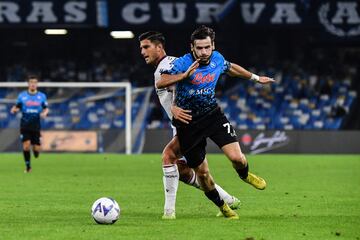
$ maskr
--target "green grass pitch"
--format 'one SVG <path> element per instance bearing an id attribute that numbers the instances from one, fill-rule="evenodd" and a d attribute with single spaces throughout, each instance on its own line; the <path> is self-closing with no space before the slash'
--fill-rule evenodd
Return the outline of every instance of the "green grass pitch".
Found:
<path id="1" fill-rule="evenodd" d="M 262 192 L 239 180 L 229 161 L 221 155 L 209 155 L 209 165 L 216 182 L 229 192 L 242 200 L 242 207 L 238 212 L 241 220 L 230 220 L 215 217 L 218 210 L 205 196 L 201 191 L 180 182 L 177 198 L 177 218 L 174 222 L 161 220 L 163 204 L 163 192 L 160 154 L 130 156 L 111 154 L 42 154 L 40 158 L 33 160 L 33 173 L 23 174 L 24 163 L 21 154 L 0 154 L 0 240 L 18 239 L 51 240 L 87 239 L 245 239 L 249 240 L 332 239 L 360 239 L 360 155 L 264 155 L 248 156 L 251 171 L 267 179 L 268 187 Z M 117 200 L 121 208 L 121 218 L 113 225 L 97 225 L 91 218 L 90 207 L 98 197 L 111 196 Z"/>

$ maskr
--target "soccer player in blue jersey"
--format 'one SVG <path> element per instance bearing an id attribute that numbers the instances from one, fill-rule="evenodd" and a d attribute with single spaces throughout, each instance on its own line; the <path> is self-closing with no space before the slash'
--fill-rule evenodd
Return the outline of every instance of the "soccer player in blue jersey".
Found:
<path id="1" fill-rule="evenodd" d="M 198 188 L 200 187 L 194 170 L 187 166 L 186 161 L 181 155 L 179 143 L 176 134 L 176 130 L 172 125 L 173 134 L 173 138 L 165 147 L 162 155 L 163 173 L 164 173 L 163 178 L 165 198 L 164 212 L 163 219 L 176 219 L 175 206 L 177 190 L 179 180 L 187 184 Z M 172 62 L 177 58 L 175 57 L 166 55 L 165 48 L 165 38 L 162 33 L 153 31 L 143 33 L 139 37 L 141 53 L 147 64 L 153 65 L 155 69 L 154 76 L 154 84 L 161 79 L 161 72 L 172 69 Z M 170 89 L 156 89 L 159 100 L 169 119 L 175 118 L 186 123 L 191 119 L 191 115 L 188 115 L 187 112 L 182 109 L 172 105 L 173 103 L 173 95 Z M 219 193 L 221 198 L 228 204 L 231 209 L 238 209 L 240 206 L 240 200 L 226 192 L 221 186 L 215 184 L 215 187 Z M 217 216 L 223 216 L 222 211 Z M 204 162 L 207 161 L 205 157 Z"/>
<path id="2" fill-rule="evenodd" d="M 21 139 L 23 144 L 23 154 L 26 166 L 25 173 L 28 173 L 32 171 L 31 164 L 31 145 L 33 146 L 32 150 L 35 158 L 39 158 L 40 148 L 40 135 L 40 117 L 45 118 L 49 112 L 46 95 L 43 93 L 37 90 L 38 81 L 38 77 L 34 76 L 28 76 L 28 90 L 21 92 L 18 96 L 16 104 L 11 108 L 11 113 L 15 114 L 19 111 L 23 112 L 22 113 L 20 128 Z"/>
<path id="3" fill-rule="evenodd" d="M 215 32 L 210 28 L 205 26 L 201 26 L 194 31 L 191 36 L 191 52 L 179 58 L 174 62 L 171 70 L 163 72 L 160 81 L 156 82 L 156 87 L 160 89 L 176 84 L 176 90 L 175 105 L 183 109 L 191 110 L 192 118 L 188 125 L 173 118 L 173 123 L 176 127 L 181 150 L 182 154 L 186 157 L 188 166 L 194 168 L 201 186 L 205 191 L 205 195 L 218 206 L 221 211 L 225 204 L 214 187 L 214 182 L 210 175 L 207 163 L 204 161 L 206 153 L 206 140 L 209 138 L 214 141 L 232 163 L 234 168 L 242 180 L 261 190 L 265 189 L 266 185 L 265 180 L 249 172 L 249 166 L 244 154 L 242 152 L 235 131 L 226 117 L 218 106 L 215 96 L 215 89 L 217 81 L 222 74 L 252 80 L 262 84 L 266 84 L 274 82 L 272 78 L 256 75 L 248 71 L 236 64 L 228 62 L 224 58 L 219 52 L 215 51 Z"/>

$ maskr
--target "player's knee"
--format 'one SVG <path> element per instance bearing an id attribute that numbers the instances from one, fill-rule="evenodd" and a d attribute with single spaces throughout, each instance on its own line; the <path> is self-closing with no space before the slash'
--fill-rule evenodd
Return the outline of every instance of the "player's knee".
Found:
<path id="1" fill-rule="evenodd" d="M 31 149 L 31 145 L 26 143 L 24 143 L 23 146 L 23 150 L 26 151 L 30 151 Z"/>
<path id="2" fill-rule="evenodd" d="M 176 154 L 169 148 L 165 148 L 162 154 L 162 161 L 163 165 L 174 164 L 176 163 L 177 157 L 176 159 Z"/>
<path id="3" fill-rule="evenodd" d="M 23 151 L 30 151 L 31 150 L 30 146 L 23 146 Z"/>
<path id="4" fill-rule="evenodd" d="M 209 170 L 207 169 L 203 169 L 196 172 L 197 177 L 201 180 L 205 180 L 209 179 L 210 175 Z"/>
<path id="5" fill-rule="evenodd" d="M 37 145 L 34 146 L 34 151 L 40 152 L 41 150 L 41 146 Z"/>

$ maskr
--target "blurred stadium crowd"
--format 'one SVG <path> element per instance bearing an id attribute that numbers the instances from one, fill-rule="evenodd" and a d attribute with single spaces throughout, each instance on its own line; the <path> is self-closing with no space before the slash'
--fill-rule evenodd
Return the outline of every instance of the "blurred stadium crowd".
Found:
<path id="1" fill-rule="evenodd" d="M 360 129 L 360 117 L 357 110 L 360 106 L 358 97 L 360 85 L 359 69 L 360 59 L 360 50 L 352 45 L 336 47 L 332 44 L 328 46 L 319 46 L 320 43 L 310 44 L 304 38 L 302 44 L 288 38 L 285 43 L 280 37 L 272 36 L 262 43 L 255 39 L 245 40 L 241 37 L 219 32 L 217 47 L 229 61 L 239 63 L 253 72 L 273 76 L 277 82 L 268 88 L 245 80 L 223 77 L 218 84 L 217 93 L 220 104 L 234 126 L 240 129 L 334 129 Z M 135 88 L 153 86 L 153 69 L 145 64 L 139 53 L 138 44 L 136 39 L 113 42 L 102 35 L 87 32 L 73 36 L 68 40 L 58 39 L 43 39 L 35 34 L 35 42 L 16 37 L 6 39 L 11 47 L 5 50 L 9 55 L 0 61 L 0 81 L 16 82 L 24 80 L 27 74 L 34 73 L 41 76 L 41 81 L 70 82 L 117 82 L 130 81 Z M 58 99 L 50 102 L 51 114 L 44 124 L 44 128 L 70 129 L 124 128 L 124 112 L 123 91 L 114 89 L 110 91 L 84 89 L 80 91 L 74 89 L 69 91 L 60 89 L 45 89 L 50 99 Z M 0 88 L 0 128 L 17 127 L 17 117 L 9 115 L 10 102 L 8 100 L 16 97 L 20 89 L 12 89 Z M 150 108 L 143 120 L 149 128 L 169 128 L 169 122 L 154 93 L 151 98 Z M 188 51 L 187 33 L 182 37 L 176 38 L 174 33 L 169 32 L 168 54 L 180 56 Z M 134 95 L 133 115 L 135 119 L 139 107 L 143 104 L 145 92 Z"/>

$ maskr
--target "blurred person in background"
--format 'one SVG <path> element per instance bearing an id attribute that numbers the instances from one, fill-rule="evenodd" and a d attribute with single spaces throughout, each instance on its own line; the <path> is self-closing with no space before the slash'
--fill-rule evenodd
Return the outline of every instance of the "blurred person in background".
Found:
<path id="1" fill-rule="evenodd" d="M 23 154 L 25 162 L 26 167 L 24 172 L 29 174 L 32 170 L 31 163 L 31 146 L 35 158 L 38 158 L 40 153 L 41 147 L 41 140 L 40 142 L 41 135 L 40 131 L 41 127 L 40 118 L 45 118 L 48 114 L 49 110 L 47 100 L 47 98 L 45 94 L 37 90 L 38 86 L 38 80 L 39 80 L 37 76 L 28 76 L 28 87 L 27 91 L 22 91 L 18 96 L 16 104 L 11 109 L 11 113 L 14 114 L 20 111 L 22 114 L 20 124 L 20 137 L 22 141 L 23 149 Z"/>

